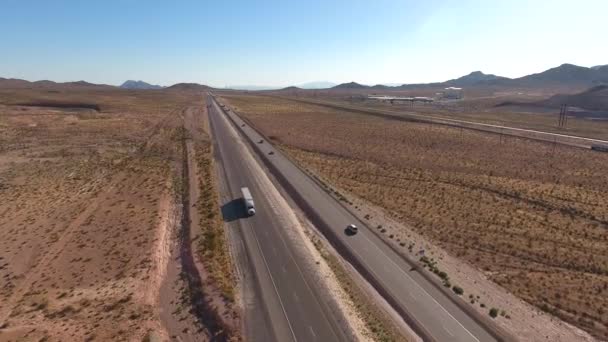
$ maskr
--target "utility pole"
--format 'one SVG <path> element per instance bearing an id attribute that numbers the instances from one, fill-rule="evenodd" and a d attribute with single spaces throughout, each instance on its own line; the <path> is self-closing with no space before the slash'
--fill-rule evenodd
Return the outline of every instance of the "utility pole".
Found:
<path id="1" fill-rule="evenodd" d="M 558 122 L 558 128 L 565 128 L 567 121 L 568 105 L 566 104 L 562 104 L 560 107 L 560 112 Z"/>

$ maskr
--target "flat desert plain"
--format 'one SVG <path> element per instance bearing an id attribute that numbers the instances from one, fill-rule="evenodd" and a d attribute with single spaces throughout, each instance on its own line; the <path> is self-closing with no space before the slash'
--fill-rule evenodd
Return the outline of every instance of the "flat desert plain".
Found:
<path id="1" fill-rule="evenodd" d="M 194 102 L 192 95 L 155 91 L 31 89 L 2 90 L 0 94 L 0 297 L 0 341 L 141 340 L 149 338 L 149 331 L 159 330 L 158 294 L 167 260 L 167 226 L 173 224 L 175 201 L 175 163 L 180 156 L 180 109 Z"/>

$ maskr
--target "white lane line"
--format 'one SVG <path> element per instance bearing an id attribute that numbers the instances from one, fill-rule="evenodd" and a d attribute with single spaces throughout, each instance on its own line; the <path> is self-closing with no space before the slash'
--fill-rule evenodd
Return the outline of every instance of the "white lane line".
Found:
<path id="1" fill-rule="evenodd" d="M 467 329 L 450 313 L 432 296 L 413 279 L 401 268 L 389 257 L 365 235 L 363 235 L 366 240 L 371 244 L 375 246 L 381 253 L 383 255 L 403 274 L 408 278 L 425 294 L 439 307 L 450 317 L 468 333 L 474 340 L 479 342 L 479 340 Z"/>
<path id="2" fill-rule="evenodd" d="M 450 330 L 444 325 L 442 323 L 442 327 L 451 337 L 455 337 L 454 336 Z"/>
<path id="3" fill-rule="evenodd" d="M 314 339 L 316 340 L 316 336 L 317 337 L 312 326 L 309 326 L 309 330 Z"/>
<path id="4" fill-rule="evenodd" d="M 297 339 L 288 316 L 285 309 L 284 305 L 273 277 L 265 257 L 258 239 L 256 233 L 255 235 L 255 230 L 251 229 L 252 232 L 259 250 L 272 283 L 276 294 L 282 309 L 284 315 L 286 319 L 291 333 L 294 340 L 295 341 L 297 342 Z"/>

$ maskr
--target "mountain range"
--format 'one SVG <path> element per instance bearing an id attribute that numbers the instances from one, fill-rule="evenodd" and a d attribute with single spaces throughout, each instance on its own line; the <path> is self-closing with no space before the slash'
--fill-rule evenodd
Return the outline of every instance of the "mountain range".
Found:
<path id="1" fill-rule="evenodd" d="M 298 89 L 341 89 L 345 90 L 362 89 L 393 90 L 405 90 L 418 88 L 447 87 L 472 87 L 495 86 L 531 88 L 545 87 L 566 85 L 581 88 L 587 88 L 605 84 L 608 84 L 608 65 L 600 65 L 588 68 L 569 64 L 563 64 L 557 67 L 546 70 L 542 72 L 517 78 L 509 78 L 476 71 L 462 77 L 441 82 L 417 84 L 389 85 L 378 85 L 370 86 L 352 82 L 335 85 L 328 81 L 311 82 L 299 85 Z M 113 89 L 118 87 L 102 84 L 94 84 L 83 81 L 61 83 L 45 80 L 32 82 L 20 79 L 12 79 L 0 78 L 0 88 L 48 88 L 60 86 L 66 88 L 92 88 L 99 89 L 108 88 Z M 151 84 L 141 81 L 128 80 L 119 87 L 125 89 L 163 89 L 161 86 Z M 198 90 L 213 89 L 207 86 L 195 83 L 179 83 L 164 89 Z M 263 90 L 276 89 L 272 87 L 243 86 L 245 87 L 232 87 L 232 89 Z"/>
<path id="2" fill-rule="evenodd" d="M 608 84 L 608 65 L 598 66 L 589 68 L 578 66 L 571 64 L 563 64 L 557 67 L 549 69 L 540 73 L 533 74 L 517 78 L 509 78 L 490 74 L 486 74 L 480 71 L 475 71 L 459 78 L 442 82 L 418 84 L 405 84 L 398 86 L 392 86 L 380 85 L 368 86 L 353 82 L 343 83 L 335 86 L 331 89 L 380 89 L 401 90 L 418 88 L 423 87 L 446 87 L 450 86 L 459 87 L 484 86 L 540 87 L 564 84 L 576 86 L 587 87 L 604 84 Z"/>

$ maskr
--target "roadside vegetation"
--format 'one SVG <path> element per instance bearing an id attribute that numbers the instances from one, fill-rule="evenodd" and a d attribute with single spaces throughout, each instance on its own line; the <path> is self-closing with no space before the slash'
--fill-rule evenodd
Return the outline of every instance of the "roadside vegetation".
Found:
<path id="1" fill-rule="evenodd" d="M 608 155 L 584 150 L 434 125 L 393 121 L 275 98 L 242 95 L 226 97 L 230 103 L 306 168 L 311 169 L 336 186 L 388 211 L 393 218 L 411 227 L 452 254 L 474 265 L 494 281 L 526 301 L 601 338 L 608 337 L 608 240 Z M 493 317 L 503 316 L 499 307 L 487 313 Z M 450 284 L 453 291 L 467 296 L 467 291 Z"/>
<path id="2" fill-rule="evenodd" d="M 210 274 L 213 283 L 220 289 L 223 296 L 229 302 L 234 303 L 235 299 L 235 287 L 236 283 L 234 274 L 232 261 L 220 212 L 216 181 L 214 175 L 214 169 L 212 151 L 212 144 L 208 141 L 203 141 L 198 144 L 196 154 L 199 173 L 199 180 L 200 194 L 198 202 L 196 204 L 200 219 L 200 226 L 202 233 L 198 240 L 198 253 L 201 260 Z"/>

